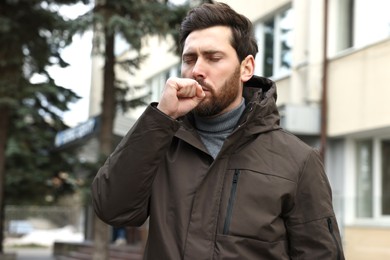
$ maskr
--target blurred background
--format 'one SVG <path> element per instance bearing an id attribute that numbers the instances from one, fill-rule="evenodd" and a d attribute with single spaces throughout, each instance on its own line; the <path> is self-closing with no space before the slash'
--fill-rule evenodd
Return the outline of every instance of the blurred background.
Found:
<path id="1" fill-rule="evenodd" d="M 207 1 L 171 1 L 67 0 L 49 1 L 5 0 L 0 3 L 0 164 L 1 252 L 14 252 L 23 247 L 41 247 L 58 259 L 140 259 L 147 234 L 147 223 L 139 228 L 114 228 L 101 223 L 94 214 L 90 202 L 89 186 L 99 167 L 151 101 L 158 101 L 166 80 L 172 76 L 180 76 L 180 59 L 177 48 L 178 26 L 188 9 Z M 223 1 L 252 20 L 259 48 L 256 60 L 256 74 L 276 81 L 278 94 L 277 104 L 281 115 L 281 125 L 310 145 L 320 150 L 333 191 L 334 206 L 342 235 L 346 259 L 390 259 L 390 15 L 390 0 L 232 0 Z"/>

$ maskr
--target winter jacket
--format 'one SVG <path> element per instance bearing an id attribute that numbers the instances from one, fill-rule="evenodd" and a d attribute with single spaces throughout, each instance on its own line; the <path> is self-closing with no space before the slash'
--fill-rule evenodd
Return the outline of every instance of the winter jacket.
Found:
<path id="1" fill-rule="evenodd" d="M 201 141 L 194 126 L 191 113 L 175 121 L 158 110 L 155 103 L 150 105 L 99 170 L 92 184 L 93 205 L 97 215 L 106 223 L 116 226 L 120 225 L 139 226 L 149 218 L 149 233 L 144 259 L 165 260 L 247 259 L 251 260 L 264 259 L 344 259 L 339 231 L 332 205 L 331 189 L 318 153 L 296 137 L 280 128 L 276 100 L 276 86 L 271 80 L 254 76 L 244 87 L 243 95 L 247 101 L 246 109 L 234 131 L 228 136 L 215 160 L 211 156 Z"/>

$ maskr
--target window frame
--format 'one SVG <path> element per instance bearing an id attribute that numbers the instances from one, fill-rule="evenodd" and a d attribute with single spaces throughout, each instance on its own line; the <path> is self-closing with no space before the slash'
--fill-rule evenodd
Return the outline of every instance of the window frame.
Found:
<path id="1" fill-rule="evenodd" d="M 328 48 L 329 58 L 336 58 L 378 43 L 390 39 L 390 19 L 387 13 L 380 13 L 377 11 L 388 10 L 390 3 L 388 0 L 363 1 L 351 0 L 346 0 L 344 1 L 330 1 L 329 8 L 329 22 L 328 33 L 329 37 L 328 44 Z M 377 28 L 374 30 L 371 28 Z"/>
<path id="2" fill-rule="evenodd" d="M 288 5 L 265 17 L 259 20 L 254 23 L 254 28 L 255 36 L 258 42 L 259 50 L 255 60 L 256 64 L 255 69 L 255 74 L 258 75 L 273 79 L 277 79 L 285 77 L 290 75 L 292 70 L 292 63 L 293 65 L 292 55 L 294 47 L 294 24 L 291 25 L 292 31 L 292 41 L 290 53 L 291 57 L 290 67 L 286 69 L 283 69 L 282 58 L 282 51 L 281 28 L 282 16 L 284 12 L 291 11 L 294 16 L 294 10 L 292 6 Z M 265 24 L 271 22 L 269 21 L 273 21 L 274 26 L 273 43 L 273 58 L 272 75 L 265 75 L 264 59 L 266 55 L 265 40 Z"/>
<path id="3" fill-rule="evenodd" d="M 353 204 L 353 220 L 354 224 L 360 225 L 371 226 L 377 226 L 384 225 L 388 226 L 390 223 L 390 215 L 382 215 L 382 180 L 383 176 L 382 167 L 382 141 L 386 140 L 386 141 L 390 140 L 390 137 L 372 137 L 370 138 L 355 139 L 353 147 L 354 157 L 354 172 L 353 187 L 354 193 Z M 357 217 L 357 204 L 356 200 L 357 192 L 356 194 L 357 184 L 357 156 L 356 158 L 357 150 L 357 143 L 360 141 L 367 140 L 370 139 L 372 143 L 372 156 L 371 154 L 372 162 L 372 179 L 373 183 L 372 206 L 372 217 Z M 351 201 L 347 199 L 346 202 Z"/>

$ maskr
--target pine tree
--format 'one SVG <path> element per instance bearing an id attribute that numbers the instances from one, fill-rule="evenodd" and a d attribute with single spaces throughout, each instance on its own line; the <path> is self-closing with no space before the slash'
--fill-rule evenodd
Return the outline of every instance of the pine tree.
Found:
<path id="1" fill-rule="evenodd" d="M 60 168 L 67 167 L 63 155 L 58 153 L 54 155 L 50 152 L 56 132 L 66 127 L 61 119 L 61 112 L 68 110 L 68 103 L 77 100 L 77 95 L 73 92 L 56 84 L 54 80 L 48 72 L 48 68 L 52 65 L 63 67 L 69 65 L 60 57 L 60 50 L 69 43 L 70 36 L 68 29 L 71 24 L 58 13 L 59 6 L 63 4 L 73 4 L 81 1 L 75 0 L 53 0 L 49 1 L 37 0 L 1 0 L 0 5 L 0 212 L 0 253 L 3 252 L 4 206 L 5 181 L 9 180 L 11 184 L 18 187 L 19 195 L 23 193 L 24 183 L 30 191 L 23 194 L 40 194 L 44 182 Z M 31 80 L 34 75 L 40 75 L 44 78 L 40 83 L 35 83 Z M 89 1 L 83 0 L 84 4 Z"/>

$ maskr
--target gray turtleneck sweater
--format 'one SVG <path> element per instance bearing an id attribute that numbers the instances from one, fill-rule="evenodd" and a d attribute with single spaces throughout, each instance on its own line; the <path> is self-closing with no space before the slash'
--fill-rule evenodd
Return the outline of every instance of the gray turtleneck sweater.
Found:
<path id="1" fill-rule="evenodd" d="M 212 118 L 208 118 L 200 117 L 195 115 L 195 125 L 199 135 L 200 135 L 201 139 L 208 150 L 215 160 L 225 140 L 235 127 L 242 114 L 245 109 L 245 103 L 243 98 L 241 103 L 238 107 L 233 110 Z"/>

